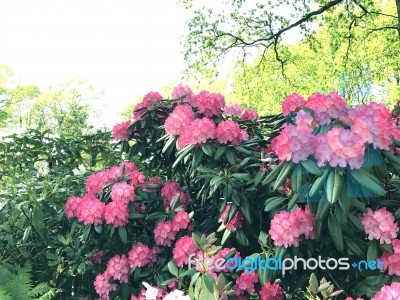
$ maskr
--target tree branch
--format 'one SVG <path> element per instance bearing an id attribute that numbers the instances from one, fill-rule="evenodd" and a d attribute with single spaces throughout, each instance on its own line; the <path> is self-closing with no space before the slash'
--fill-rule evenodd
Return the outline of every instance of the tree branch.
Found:
<path id="1" fill-rule="evenodd" d="M 397 12 L 398 22 L 397 29 L 400 37 L 400 0 L 396 0 Z"/>

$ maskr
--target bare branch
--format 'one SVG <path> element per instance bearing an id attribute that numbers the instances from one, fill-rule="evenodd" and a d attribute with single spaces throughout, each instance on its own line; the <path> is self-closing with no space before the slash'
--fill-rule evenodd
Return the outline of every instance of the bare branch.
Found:
<path id="1" fill-rule="evenodd" d="M 400 37 L 400 0 L 396 0 L 397 12 L 398 19 L 398 23 L 397 27 L 399 35 Z"/>

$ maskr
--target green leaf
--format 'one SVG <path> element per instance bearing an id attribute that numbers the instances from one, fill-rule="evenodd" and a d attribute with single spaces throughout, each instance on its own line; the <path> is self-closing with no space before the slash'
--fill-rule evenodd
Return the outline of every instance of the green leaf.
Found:
<path id="1" fill-rule="evenodd" d="M 322 176 L 318 177 L 312 186 L 309 192 L 309 196 L 312 197 L 321 189 L 330 172 L 330 169 L 328 168 L 326 168 L 323 173 Z"/>
<path id="2" fill-rule="evenodd" d="M 257 186 L 263 179 L 266 173 L 265 171 L 258 171 L 255 177 L 254 181 L 254 185 Z"/>
<path id="3" fill-rule="evenodd" d="M 170 273 L 176 277 L 178 277 L 179 273 L 178 267 L 177 266 L 173 260 L 170 260 L 168 263 L 168 269 Z"/>
<path id="4" fill-rule="evenodd" d="M 307 161 L 302 161 L 301 164 L 308 172 L 312 174 L 317 176 L 321 176 L 323 172 L 321 168 L 319 167 L 318 166 L 314 161 L 310 160 L 305 160 Z"/>
<path id="5" fill-rule="evenodd" d="M 288 164 L 288 162 L 284 162 L 276 166 L 267 176 L 262 183 L 262 185 L 265 185 L 271 182 L 275 179 L 286 164 Z"/>
<path id="6" fill-rule="evenodd" d="M 366 190 L 371 192 L 373 197 L 382 196 L 386 195 L 386 191 L 378 184 L 368 176 L 364 170 L 360 169 L 358 170 L 351 170 L 350 173 L 351 175 L 354 179 L 360 186 L 362 188 Z"/>
<path id="7" fill-rule="evenodd" d="M 202 149 L 205 154 L 211 157 L 214 155 L 214 147 L 210 144 L 204 144 L 203 146 L 202 144 Z"/>
<path id="8" fill-rule="evenodd" d="M 264 211 L 268 212 L 273 210 L 281 205 L 286 199 L 287 198 L 281 197 L 273 197 L 266 200 L 265 203 Z"/>
<path id="9" fill-rule="evenodd" d="M 232 166 L 235 165 L 235 156 L 233 152 L 229 149 L 227 149 L 225 153 L 225 156 L 227 160 Z"/>
<path id="10" fill-rule="evenodd" d="M 318 204 L 318 206 L 316 216 L 317 221 L 319 221 L 324 220 L 328 213 L 331 206 L 331 204 L 327 201 L 323 201 L 321 200 Z"/>
<path id="11" fill-rule="evenodd" d="M 338 170 L 334 170 L 329 173 L 325 186 L 325 189 L 328 201 L 333 204 L 334 203 L 338 200 L 341 191 L 343 186 L 343 178 L 341 174 L 340 174 Z"/>
<path id="12" fill-rule="evenodd" d="M 361 259 L 364 259 L 365 257 L 365 253 L 363 249 L 360 245 L 362 244 L 360 240 L 353 240 L 352 238 L 348 238 L 347 240 L 346 238 L 346 243 L 348 247 L 348 248 L 353 254 L 354 255 Z"/>
<path id="13" fill-rule="evenodd" d="M 217 149 L 216 153 L 215 154 L 214 159 L 217 160 L 224 154 L 227 149 L 227 147 L 225 146 L 219 146 Z"/>
<path id="14" fill-rule="evenodd" d="M 203 158 L 203 153 L 202 149 L 197 149 L 195 152 L 193 157 L 192 168 L 195 169 L 199 166 Z"/>
<path id="15" fill-rule="evenodd" d="M 378 241 L 371 241 L 367 251 L 367 261 L 376 260 L 379 256 L 379 246 L 377 242 Z"/>
<path id="16" fill-rule="evenodd" d="M 291 171 L 293 164 L 294 163 L 290 162 L 286 164 L 285 165 L 282 170 L 277 177 L 274 185 L 273 189 L 276 190 L 282 186 L 283 186 L 284 183 L 286 179 L 289 175 Z"/>
<path id="17" fill-rule="evenodd" d="M 119 227 L 118 230 L 118 234 L 120 239 L 123 244 L 126 244 L 127 242 L 127 232 L 125 228 L 126 227 Z"/>
<path id="18" fill-rule="evenodd" d="M 339 252 L 343 252 L 344 248 L 342 230 L 337 220 L 335 215 L 330 215 L 328 218 L 328 229 L 333 242 L 335 246 Z"/>
<path id="19" fill-rule="evenodd" d="M 37 206 L 33 209 L 32 218 L 32 223 L 34 228 L 42 239 L 46 239 L 46 230 L 45 226 L 43 222 L 43 210 L 42 206 Z"/>

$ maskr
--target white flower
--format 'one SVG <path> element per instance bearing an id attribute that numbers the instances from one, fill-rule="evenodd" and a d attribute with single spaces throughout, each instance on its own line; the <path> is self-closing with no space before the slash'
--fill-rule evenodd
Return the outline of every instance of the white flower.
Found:
<path id="1" fill-rule="evenodd" d="M 73 174 L 76 176 L 80 175 L 84 175 L 87 171 L 84 165 L 82 164 L 81 164 L 77 167 L 79 168 L 74 168 L 73 170 Z"/>
<path id="2" fill-rule="evenodd" d="M 185 295 L 184 296 L 184 292 L 176 289 L 164 297 L 164 300 L 190 300 L 189 296 Z"/>
<path id="3" fill-rule="evenodd" d="M 146 282 L 142 282 L 142 283 L 146 288 L 145 299 L 148 300 L 156 300 L 156 298 L 158 294 L 158 289 L 153 287 L 147 283 Z"/>
<path id="4" fill-rule="evenodd" d="M 48 174 L 50 170 L 49 171 L 49 166 L 47 162 L 48 161 L 37 161 L 34 163 L 34 167 L 37 171 L 37 177 L 39 177 L 44 176 Z"/>

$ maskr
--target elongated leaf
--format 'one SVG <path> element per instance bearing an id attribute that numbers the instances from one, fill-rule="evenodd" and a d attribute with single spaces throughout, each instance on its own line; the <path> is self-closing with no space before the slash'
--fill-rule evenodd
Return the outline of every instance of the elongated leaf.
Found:
<path id="1" fill-rule="evenodd" d="M 318 177 L 311 188 L 309 192 L 309 196 L 312 197 L 317 194 L 322 187 L 326 180 L 330 172 L 330 169 L 328 168 L 326 169 L 325 169 L 323 174 L 321 175 L 323 176 Z"/>
<path id="2" fill-rule="evenodd" d="M 323 172 L 321 168 L 313 161 L 309 159 L 305 161 L 300 162 L 302 163 L 300 164 L 310 173 L 317 176 L 321 176 Z"/>
<path id="3" fill-rule="evenodd" d="M 127 242 L 127 232 L 125 228 L 126 227 L 119 227 L 118 229 L 118 233 L 119 237 L 123 244 L 126 244 Z"/>
<path id="4" fill-rule="evenodd" d="M 280 173 L 284 166 L 288 164 L 288 162 L 284 162 L 275 167 L 267 176 L 262 183 L 264 185 L 265 185 L 273 181 L 278 175 Z"/>
<path id="5" fill-rule="evenodd" d="M 273 210 L 281 205 L 285 200 L 285 198 L 283 197 L 273 197 L 266 200 L 265 203 L 264 211 L 268 212 Z"/>
<path id="6" fill-rule="evenodd" d="M 343 237 L 342 230 L 335 216 L 336 215 L 330 215 L 328 218 L 328 229 L 333 242 L 335 246 L 339 252 L 343 252 L 344 248 Z"/>
<path id="7" fill-rule="evenodd" d="M 361 170 L 351 170 L 350 174 L 359 185 L 359 186 L 372 194 L 370 195 L 376 197 L 379 196 L 384 196 L 387 192 L 378 184 L 368 176 L 366 175 L 364 170 L 359 169 Z"/>
<path id="8" fill-rule="evenodd" d="M 284 183 L 286 179 L 290 174 L 293 164 L 294 163 L 290 162 L 289 163 L 285 165 L 281 172 L 279 174 L 275 182 L 273 189 L 276 190 L 282 186 L 283 186 Z"/>
<path id="9" fill-rule="evenodd" d="M 368 246 L 367 257 L 367 261 L 369 261 L 377 259 L 379 255 L 379 246 L 376 241 L 371 241 L 369 247 Z"/>

